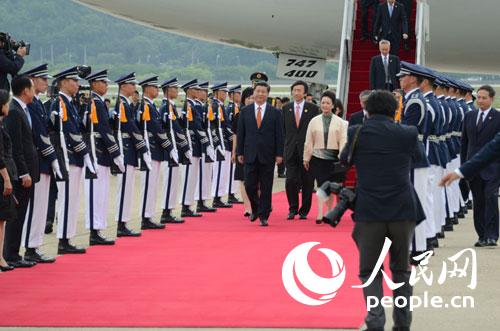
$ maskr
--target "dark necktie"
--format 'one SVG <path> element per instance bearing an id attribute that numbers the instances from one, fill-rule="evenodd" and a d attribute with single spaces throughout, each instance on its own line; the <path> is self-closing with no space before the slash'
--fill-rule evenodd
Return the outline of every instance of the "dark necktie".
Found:
<path id="1" fill-rule="evenodd" d="M 482 129 L 484 125 L 484 112 L 481 112 L 479 120 L 477 124 L 477 132 L 480 132 Z"/>

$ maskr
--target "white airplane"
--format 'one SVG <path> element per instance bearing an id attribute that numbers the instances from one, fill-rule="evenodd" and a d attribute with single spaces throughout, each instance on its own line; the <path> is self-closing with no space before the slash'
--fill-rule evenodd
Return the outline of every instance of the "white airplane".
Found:
<path id="1" fill-rule="evenodd" d="M 284 0 L 256 0 L 252 1 L 218 0 L 78 0 L 78 2 L 103 12 L 151 27 L 177 34 L 205 40 L 271 52 L 299 55 L 338 61 L 342 40 L 346 2 L 357 2 L 353 0 L 310 0 L 306 1 Z M 426 29 L 425 56 L 422 63 L 438 70 L 457 72 L 500 73 L 500 45 L 497 41 L 500 30 L 498 23 L 499 8 L 498 1 L 490 0 L 475 1 L 465 0 L 418 0 L 427 6 L 423 14 L 424 31 Z M 349 19 L 354 22 L 353 15 Z"/>
<path id="2" fill-rule="evenodd" d="M 359 70 L 355 64 L 351 65 L 355 34 L 357 0 L 257 0 L 251 1 L 227 0 L 73 0 L 93 9 L 146 26 L 193 38 L 274 53 L 278 55 L 277 77 L 304 80 L 315 83 L 324 83 L 324 73 L 327 60 L 339 61 L 337 96 L 346 103 L 351 97 L 352 103 L 356 102 L 354 97 L 359 91 L 350 90 L 351 71 Z M 500 30 L 497 21 L 499 12 L 498 1 L 490 0 L 473 1 L 469 0 L 416 0 L 415 30 L 417 42 L 416 53 L 416 62 L 440 71 L 463 73 L 500 74 L 500 45 L 497 41 Z M 312 90 L 321 91 L 323 85 L 316 85 Z"/>

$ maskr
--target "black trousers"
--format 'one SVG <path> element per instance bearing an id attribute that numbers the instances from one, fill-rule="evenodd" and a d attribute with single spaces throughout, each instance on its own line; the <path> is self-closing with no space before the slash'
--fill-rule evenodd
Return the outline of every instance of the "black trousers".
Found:
<path id="1" fill-rule="evenodd" d="M 473 216 L 475 229 L 479 239 L 492 239 L 496 241 L 499 239 L 499 216 L 498 193 L 500 181 L 498 178 L 496 179 L 485 181 L 479 175 L 469 182 L 469 184 L 473 198 Z"/>
<path id="2" fill-rule="evenodd" d="M 299 155 L 297 150 L 295 150 L 293 156 L 287 159 L 286 167 L 287 169 L 285 186 L 289 208 L 289 212 L 297 212 L 302 215 L 306 215 L 309 213 L 311 206 L 312 196 L 314 185 L 314 176 L 312 175 L 312 171 L 305 171 L 303 164 L 303 159 Z M 302 204 L 299 210 L 299 191 L 302 190 Z"/>
<path id="3" fill-rule="evenodd" d="M 371 276 L 381 252 L 386 237 L 390 239 L 392 243 L 389 251 L 390 255 L 390 267 L 392 274 L 392 280 L 396 283 L 404 282 L 403 286 L 393 291 L 393 296 L 397 297 L 401 296 L 406 298 L 408 302 L 412 292 L 412 288 L 409 284 L 410 271 L 409 268 L 409 251 L 410 243 L 413 237 L 416 222 L 410 221 L 398 222 L 356 222 L 352 235 L 359 251 L 360 263 L 359 267 L 360 271 L 359 278 L 364 285 Z M 381 305 L 370 309 L 367 314 L 365 321 L 368 329 L 383 329 L 386 321 L 384 309 Z M 363 293 L 366 303 L 367 297 L 378 297 L 379 303 L 383 296 L 382 273 L 378 272 L 372 283 L 363 289 Z M 393 312 L 394 327 L 410 327 L 411 321 L 411 312 L 409 306 L 402 308 L 394 307 Z"/>
<path id="4" fill-rule="evenodd" d="M 361 9 L 362 23 L 362 32 L 363 36 L 367 37 L 371 36 L 368 28 L 369 22 L 368 23 L 369 9 L 371 7 L 373 7 L 372 18 L 374 18 L 376 13 L 376 11 L 379 1 L 377 0 L 360 0 Z M 373 27 L 373 23 L 372 21 L 372 25 Z"/>
<path id="5" fill-rule="evenodd" d="M 14 195 L 18 202 L 16 208 L 17 216 L 15 220 L 10 222 L 6 222 L 5 230 L 4 253 L 4 258 L 8 261 L 17 261 L 21 259 L 19 252 L 21 244 L 23 228 L 28 205 L 31 198 L 32 198 L 34 185 L 29 188 L 23 188 L 21 180 L 14 181 Z"/>
<path id="6" fill-rule="evenodd" d="M 252 163 L 245 163 L 244 168 L 245 178 L 244 182 L 246 191 L 250 201 L 253 214 L 257 214 L 262 219 L 268 220 L 271 209 L 272 196 L 273 178 L 275 163 L 260 163 L 256 158 L 256 161 Z M 259 194 L 259 189 L 260 191 L 260 197 Z"/>
<path id="7" fill-rule="evenodd" d="M 408 23 L 408 27 L 409 35 L 411 35 L 411 33 L 414 29 L 414 28 L 410 22 L 412 11 L 413 4 L 413 0 L 399 0 L 400 3 L 402 3 L 405 9 L 405 13 L 407 18 Z"/>
<path id="8" fill-rule="evenodd" d="M 470 190 L 468 182 L 464 179 L 461 179 L 459 182 L 459 186 L 463 200 L 466 202 L 469 200 L 469 194 Z"/>

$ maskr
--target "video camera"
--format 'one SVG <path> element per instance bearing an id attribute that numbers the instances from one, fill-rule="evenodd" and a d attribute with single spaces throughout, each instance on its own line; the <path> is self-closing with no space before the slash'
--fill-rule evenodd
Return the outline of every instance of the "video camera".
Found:
<path id="1" fill-rule="evenodd" d="M 21 47 L 25 47 L 26 49 L 26 55 L 29 55 L 30 51 L 30 43 L 27 42 L 22 40 L 18 42 L 11 38 L 10 34 L 2 32 L 0 32 L 0 42 L 4 44 L 2 47 L 6 54 L 9 54 L 17 52 L 17 50 Z"/>
<path id="2" fill-rule="evenodd" d="M 336 206 L 323 217 L 322 222 L 330 225 L 335 228 L 340 222 L 343 215 L 347 209 L 353 209 L 356 197 L 356 193 L 351 189 L 345 187 L 335 182 L 325 182 L 317 191 L 318 200 L 325 201 L 329 198 L 330 194 L 334 194 L 338 196 L 338 202 Z"/>

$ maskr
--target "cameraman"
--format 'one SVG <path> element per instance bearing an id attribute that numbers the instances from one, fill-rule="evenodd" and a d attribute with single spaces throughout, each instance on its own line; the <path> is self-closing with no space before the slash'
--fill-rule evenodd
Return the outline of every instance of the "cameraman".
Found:
<path id="1" fill-rule="evenodd" d="M 12 51 L 7 43 L 6 34 L 0 32 L 0 88 L 5 90 L 10 91 L 10 84 L 7 75 L 9 74 L 13 77 L 20 71 L 24 64 L 24 56 L 26 55 L 27 51 L 26 47 L 19 47 L 16 52 Z"/>
<path id="2" fill-rule="evenodd" d="M 352 161 L 357 171 L 356 199 L 352 215 L 355 225 L 352 236 L 358 248 L 360 257 L 359 278 L 365 285 L 374 270 L 386 237 L 393 241 L 390 250 L 390 267 L 394 283 L 404 282 L 404 285 L 393 292 L 394 297 L 403 296 L 409 300 L 413 290 L 408 283 L 410 274 L 409 267 L 409 249 L 416 224 L 426 218 L 410 179 L 411 163 L 422 157 L 418 144 L 418 133 L 416 128 L 395 123 L 393 119 L 398 104 L 392 93 L 385 91 L 374 91 L 365 102 L 368 115 L 362 126 L 353 152 Z M 382 305 L 369 310 L 365 320 L 368 330 L 384 330 L 385 314 Z M 409 330 L 411 319 L 409 307 L 400 308 L 394 307 L 394 330 Z M 375 296 L 380 300 L 383 296 L 382 275 L 379 271 L 369 286 L 363 288 L 364 297 Z M 349 128 L 347 144 L 341 154 L 340 161 L 346 164 L 348 156 L 358 125 Z"/>

